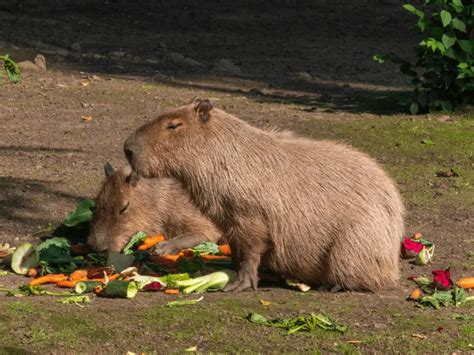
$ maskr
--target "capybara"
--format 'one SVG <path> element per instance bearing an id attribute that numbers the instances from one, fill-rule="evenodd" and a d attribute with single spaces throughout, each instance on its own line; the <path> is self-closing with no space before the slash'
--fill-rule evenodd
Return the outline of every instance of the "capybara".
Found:
<path id="1" fill-rule="evenodd" d="M 124 147 L 125 155 L 136 174 L 148 177 L 173 177 L 181 181 L 189 193 L 195 205 L 219 227 L 230 242 L 239 272 L 238 280 L 226 287 L 226 291 L 237 291 L 257 287 L 258 278 L 257 269 L 261 262 L 282 277 L 297 279 L 308 284 L 324 286 L 332 289 L 377 290 L 394 287 L 399 276 L 399 259 L 400 241 L 404 231 L 404 208 L 399 192 L 392 181 L 375 161 L 365 154 L 347 145 L 324 140 L 318 141 L 296 137 L 278 138 L 212 106 L 208 100 L 195 98 L 191 103 L 164 114 L 141 127 L 128 138 Z"/>
<path id="2" fill-rule="evenodd" d="M 130 167 L 122 168 L 117 170 L 108 162 L 105 166 L 106 178 L 95 200 L 96 205 L 91 223 L 91 228 L 87 244 L 96 251 L 112 251 L 119 252 L 136 232 L 143 231 L 149 235 L 163 234 L 167 240 L 157 245 L 154 251 L 160 254 L 172 253 L 181 249 L 194 246 L 204 241 L 216 242 L 221 238 L 221 233 L 212 221 L 205 217 L 196 206 L 192 204 L 188 195 L 177 180 L 165 178 L 161 179 L 132 179 Z"/>

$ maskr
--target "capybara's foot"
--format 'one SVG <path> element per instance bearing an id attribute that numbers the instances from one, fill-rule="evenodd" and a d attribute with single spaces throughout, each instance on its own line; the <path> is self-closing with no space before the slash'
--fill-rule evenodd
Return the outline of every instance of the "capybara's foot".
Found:
<path id="1" fill-rule="evenodd" d="M 331 287 L 330 286 L 329 292 L 334 293 L 338 292 L 343 290 L 343 287 L 341 285 L 337 284 L 336 284 Z"/>
<path id="2" fill-rule="evenodd" d="M 254 289 L 252 290 L 257 291 L 258 281 L 258 276 L 257 278 L 253 277 L 249 274 L 246 274 L 242 272 L 239 272 L 239 276 L 237 277 L 236 281 L 228 285 L 224 288 L 224 292 L 237 292 L 244 291 L 250 289 Z"/>
<path id="3" fill-rule="evenodd" d="M 173 241 L 165 241 L 155 245 L 152 250 L 151 253 L 155 255 L 176 254 L 179 250 L 179 249 Z"/>

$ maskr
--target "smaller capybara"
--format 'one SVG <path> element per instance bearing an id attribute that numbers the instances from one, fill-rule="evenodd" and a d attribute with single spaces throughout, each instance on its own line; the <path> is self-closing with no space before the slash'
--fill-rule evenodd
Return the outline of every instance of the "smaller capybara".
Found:
<path id="1" fill-rule="evenodd" d="M 323 286 L 333 289 L 377 290 L 394 287 L 399 277 L 399 260 L 400 242 L 404 232 L 404 206 L 396 186 L 375 160 L 348 145 L 331 141 L 306 139 L 298 137 L 276 137 L 212 106 L 209 101 L 196 98 L 189 104 L 163 114 L 140 128 L 126 140 L 124 152 L 135 173 L 148 177 L 172 177 L 181 181 L 195 205 L 218 226 L 232 247 L 234 261 L 239 268 L 238 280 L 226 287 L 226 291 L 238 291 L 258 286 L 258 268 L 261 263 L 280 276 L 299 280 L 304 283 Z"/>
<path id="2" fill-rule="evenodd" d="M 178 181 L 171 179 L 131 179 L 131 171 L 129 167 L 116 170 L 111 164 L 107 163 L 105 167 L 106 178 L 95 200 L 96 205 L 91 223 L 91 228 L 87 243 L 94 251 L 121 251 L 132 235 L 139 231 L 143 231 L 149 235 L 163 234 L 167 240 L 157 245 L 154 252 L 158 254 L 165 254 L 172 253 L 185 248 L 192 247 L 204 241 L 216 242 L 221 238 L 221 233 L 215 225 L 207 218 L 203 216 L 199 209 L 192 204 L 186 192 Z"/>

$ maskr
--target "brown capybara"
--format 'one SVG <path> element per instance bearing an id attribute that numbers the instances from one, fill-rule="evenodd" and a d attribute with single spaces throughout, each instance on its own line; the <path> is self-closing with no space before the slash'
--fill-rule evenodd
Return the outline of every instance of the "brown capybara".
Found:
<path id="1" fill-rule="evenodd" d="M 173 177 L 181 181 L 189 193 L 195 205 L 219 227 L 230 242 L 239 270 L 239 276 L 233 284 L 227 286 L 226 291 L 238 291 L 252 287 L 256 289 L 258 280 L 257 269 L 261 262 L 282 277 L 297 279 L 304 283 L 329 287 L 333 289 L 379 290 L 393 287 L 399 277 L 399 259 L 400 241 L 404 231 L 404 207 L 397 188 L 376 162 L 365 154 L 347 145 L 329 141 L 318 141 L 296 137 L 278 138 L 212 106 L 209 101 L 196 98 L 191 103 L 164 114 L 140 128 L 127 139 L 124 148 L 125 155 L 136 173 L 148 177 Z"/>
<path id="2" fill-rule="evenodd" d="M 119 252 L 136 232 L 143 231 L 149 235 L 163 234 L 167 240 L 157 245 L 154 251 L 160 254 L 172 253 L 185 248 L 194 246 L 204 241 L 218 242 L 222 234 L 215 225 L 201 213 L 199 209 L 191 203 L 190 198 L 179 182 L 173 179 L 131 179 L 131 171 L 129 167 L 116 170 L 108 162 L 105 166 L 106 178 L 95 200 L 96 205 L 91 223 L 91 228 L 87 243 L 93 250 L 100 251 L 106 250 Z"/>

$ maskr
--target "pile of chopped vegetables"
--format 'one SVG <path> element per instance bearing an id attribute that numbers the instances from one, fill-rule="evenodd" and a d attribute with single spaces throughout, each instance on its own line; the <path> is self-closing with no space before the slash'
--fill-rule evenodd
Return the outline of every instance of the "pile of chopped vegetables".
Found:
<path id="1" fill-rule="evenodd" d="M 91 293 L 99 297 L 120 298 L 134 298 L 139 291 L 163 291 L 167 294 L 198 293 L 221 290 L 236 278 L 236 272 L 228 269 L 231 263 L 231 251 L 229 246 L 208 242 L 202 243 L 193 248 L 183 250 L 175 255 L 153 255 L 149 252 L 155 245 L 166 240 L 163 235 L 149 236 L 142 232 L 134 234 L 120 253 L 92 253 L 82 244 L 71 245 L 69 239 L 58 237 L 50 238 L 36 246 L 26 243 L 15 249 L 6 244 L 0 246 L 0 255 L 11 267 L 14 272 L 31 278 L 27 286 L 22 286 L 17 289 L 0 288 L 0 292 L 15 296 L 42 295 L 62 296 L 67 297 L 63 303 L 81 304 L 90 302 L 89 297 L 82 294 Z M 70 228 L 81 228 L 91 220 L 95 203 L 90 200 L 84 200 L 77 205 L 75 211 L 68 215 L 63 225 Z M 43 286 L 50 284 L 60 288 L 71 289 L 67 292 L 51 292 Z"/>
<path id="2" fill-rule="evenodd" d="M 474 289 L 474 277 L 463 277 L 457 280 L 456 285 L 451 279 L 449 268 L 444 270 L 432 270 L 433 278 L 432 280 L 425 277 L 412 276 L 408 279 L 415 282 L 418 286 L 411 293 L 408 298 L 409 300 L 417 302 L 417 307 L 431 307 L 439 310 L 441 307 L 458 306 L 470 301 L 474 301 L 474 296 L 469 296 L 465 290 Z"/>
<path id="3" fill-rule="evenodd" d="M 435 247 L 433 243 L 429 241 L 424 239 L 421 233 L 417 232 L 411 237 L 405 237 L 402 243 L 401 251 L 403 258 L 408 259 L 414 259 L 414 263 L 417 265 L 424 266 L 429 264 L 432 260 L 434 255 L 434 251 Z"/>

